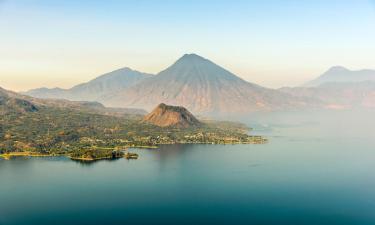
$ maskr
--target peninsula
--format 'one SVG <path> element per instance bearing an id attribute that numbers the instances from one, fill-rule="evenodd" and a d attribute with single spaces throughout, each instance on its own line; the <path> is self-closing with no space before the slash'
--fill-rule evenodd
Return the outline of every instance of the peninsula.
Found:
<path id="1" fill-rule="evenodd" d="M 73 159 L 92 160 L 124 157 L 124 150 L 131 148 L 155 148 L 163 144 L 181 144 L 186 143 L 199 144 L 255 144 L 266 143 L 266 138 L 248 135 L 248 128 L 242 124 L 229 122 L 209 121 L 200 121 L 184 107 L 159 104 L 149 115 L 130 114 L 122 113 L 117 110 L 103 107 L 99 103 L 77 102 L 54 100 L 43 100 L 27 97 L 0 89 L 0 141 L 0 157 L 8 159 L 14 156 L 56 156 L 64 155 Z"/>

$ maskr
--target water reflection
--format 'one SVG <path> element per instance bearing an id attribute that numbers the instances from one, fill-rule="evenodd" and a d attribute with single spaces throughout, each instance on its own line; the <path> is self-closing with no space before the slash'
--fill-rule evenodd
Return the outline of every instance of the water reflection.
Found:
<path id="1" fill-rule="evenodd" d="M 78 165 L 84 167 L 89 167 L 93 166 L 97 163 L 105 161 L 109 162 L 113 162 L 121 159 L 123 158 L 113 158 L 109 159 L 93 160 L 73 160 L 69 159 L 74 162 Z"/>

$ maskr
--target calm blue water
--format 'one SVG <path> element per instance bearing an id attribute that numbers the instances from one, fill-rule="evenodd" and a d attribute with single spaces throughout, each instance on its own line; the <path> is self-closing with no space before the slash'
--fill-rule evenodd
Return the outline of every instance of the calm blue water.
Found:
<path id="1" fill-rule="evenodd" d="M 140 154 L 139 160 L 130 161 L 123 159 L 112 161 L 102 161 L 90 164 L 83 164 L 64 158 L 19 158 L 7 161 L 0 160 L 0 225 L 37 224 L 225 224 L 263 224 L 314 225 L 321 224 L 370 225 L 375 224 L 375 123 L 370 114 L 347 113 L 323 115 L 318 113 L 313 115 L 285 114 L 247 118 L 247 122 L 256 127 L 255 132 L 267 135 L 270 139 L 270 143 L 263 145 L 185 145 L 163 146 L 157 150 L 133 150 Z"/>

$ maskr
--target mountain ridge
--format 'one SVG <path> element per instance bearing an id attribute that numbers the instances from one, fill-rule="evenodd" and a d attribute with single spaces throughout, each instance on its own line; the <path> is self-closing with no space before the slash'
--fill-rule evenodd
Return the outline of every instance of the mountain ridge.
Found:
<path id="1" fill-rule="evenodd" d="M 371 81 L 375 81 L 375 70 L 368 69 L 354 70 L 350 70 L 342 66 L 335 66 L 328 69 L 328 70 L 318 77 L 308 82 L 301 86 L 308 87 L 315 87 L 325 83 L 336 82 L 356 82 Z"/>
<path id="2" fill-rule="evenodd" d="M 130 69 L 129 67 L 125 67 L 104 74 L 97 77 L 87 82 L 76 85 L 71 88 L 67 89 L 57 88 L 41 88 L 33 89 L 23 93 L 30 96 L 40 98 L 46 98 L 63 99 L 77 101 L 97 101 L 103 96 L 110 94 L 110 93 L 123 90 L 133 85 L 142 80 L 153 75 L 149 74 Z"/>
<path id="3" fill-rule="evenodd" d="M 321 107 L 331 109 L 344 109 L 367 108 L 375 108 L 375 81 L 363 81 L 359 82 L 332 82 L 324 83 L 318 86 L 314 87 L 296 87 L 292 88 L 288 87 L 280 88 L 279 91 L 303 98 L 306 97 L 313 97 L 317 100 L 321 102 Z"/>

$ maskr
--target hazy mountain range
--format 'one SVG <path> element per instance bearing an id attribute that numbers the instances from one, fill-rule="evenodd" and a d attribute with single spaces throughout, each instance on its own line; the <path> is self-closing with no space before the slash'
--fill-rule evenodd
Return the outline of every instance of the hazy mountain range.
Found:
<path id="1" fill-rule="evenodd" d="M 368 69 L 353 71 L 341 66 L 336 66 L 331 68 L 327 71 L 317 78 L 311 81 L 307 82 L 304 86 L 309 87 L 314 87 L 318 86 L 322 84 L 334 82 L 358 82 L 371 81 L 375 81 L 375 70 L 368 70 Z"/>
<path id="2" fill-rule="evenodd" d="M 333 109 L 344 109 L 364 107 L 365 108 L 375 108 L 375 70 L 361 70 L 353 71 L 340 66 L 334 66 L 317 78 L 307 83 L 300 87 L 289 88 L 289 87 L 278 89 L 282 92 L 298 97 L 311 97 L 323 103 L 322 107 Z"/>
<path id="3" fill-rule="evenodd" d="M 360 106 L 365 107 L 374 107 L 375 97 L 374 91 L 375 71 L 369 70 L 352 71 L 341 67 L 333 67 L 316 79 L 300 87 L 275 89 L 266 88 L 244 80 L 209 60 L 195 54 L 185 54 L 169 67 L 155 75 L 140 72 L 125 68 L 108 73 L 86 83 L 77 85 L 69 89 L 61 89 L 57 88 L 51 89 L 43 88 L 31 90 L 24 94 L 40 98 L 50 98 L 87 101 L 97 101 L 106 106 L 120 108 L 140 108 L 148 111 L 161 102 L 171 105 L 179 105 L 185 107 L 193 113 L 206 114 L 230 114 L 237 113 L 241 114 L 258 111 L 292 110 L 318 108 L 347 108 Z"/>
<path id="4" fill-rule="evenodd" d="M 266 88 L 246 81 L 208 60 L 195 54 L 186 54 L 179 59 L 171 66 L 154 76 L 138 72 L 132 75 L 139 76 L 139 80 L 115 89 L 109 88 L 110 91 L 103 92 L 95 91 L 95 99 L 86 97 L 91 95 L 87 93 L 87 86 L 91 87 L 93 82 L 95 81 L 100 83 L 102 77 L 108 76 L 108 74 L 100 77 L 83 85 L 77 85 L 71 89 L 65 90 L 63 95 L 55 89 L 41 89 L 31 90 L 25 93 L 31 96 L 43 98 L 63 98 L 73 100 L 97 100 L 107 106 L 116 107 L 141 108 L 150 110 L 156 105 L 162 102 L 173 105 L 180 105 L 185 107 L 195 113 L 244 113 L 256 111 L 265 111 L 295 108 L 301 107 L 307 104 L 306 99 L 297 97 L 275 90 Z M 118 85 L 114 80 L 119 79 L 124 76 L 129 76 L 126 72 L 114 77 L 112 81 Z"/>

